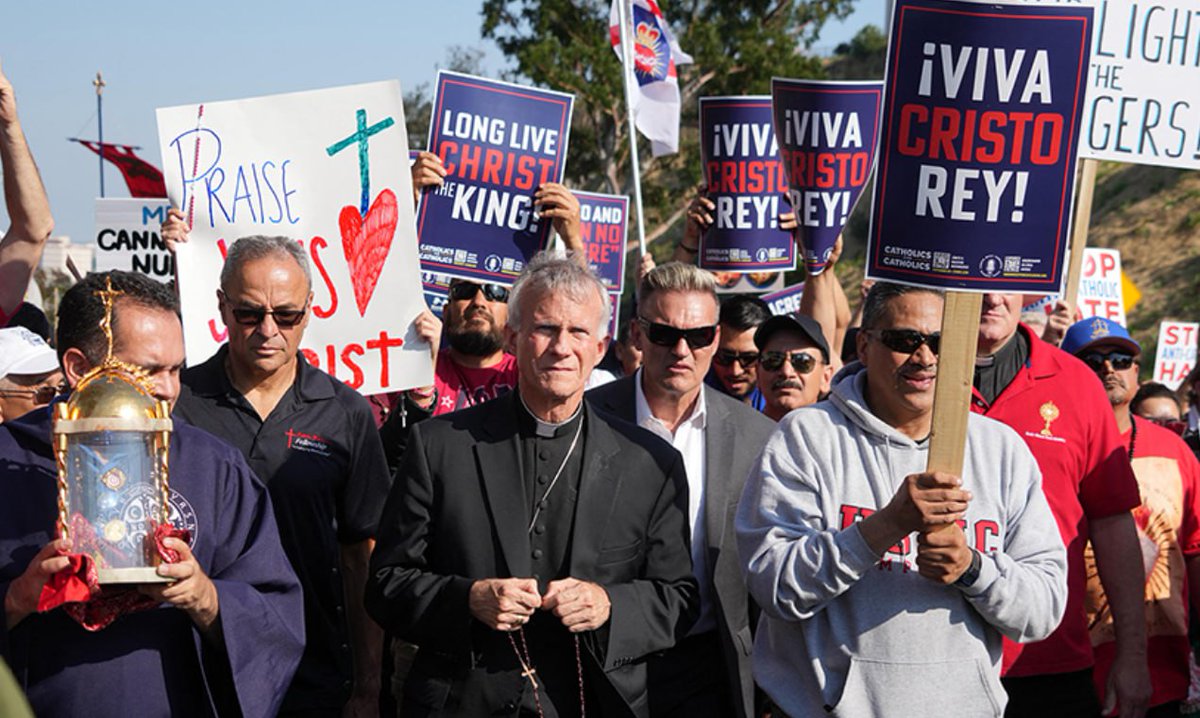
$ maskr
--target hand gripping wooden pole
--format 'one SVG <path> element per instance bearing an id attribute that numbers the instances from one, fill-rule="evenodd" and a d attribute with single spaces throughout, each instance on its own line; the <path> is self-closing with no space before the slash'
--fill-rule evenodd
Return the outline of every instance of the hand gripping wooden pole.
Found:
<path id="1" fill-rule="evenodd" d="M 929 451 L 926 468 L 928 472 L 942 472 L 961 477 L 964 463 L 968 421 L 970 411 L 982 294 L 948 291 L 945 296 Z M 953 530 L 954 525 L 947 525 L 937 531 Z"/>

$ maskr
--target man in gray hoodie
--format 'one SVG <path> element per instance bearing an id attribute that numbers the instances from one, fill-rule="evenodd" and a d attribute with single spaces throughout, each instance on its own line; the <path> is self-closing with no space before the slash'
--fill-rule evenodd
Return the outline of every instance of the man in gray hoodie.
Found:
<path id="1" fill-rule="evenodd" d="M 751 593 L 763 610 L 754 648 L 754 677 L 777 707 L 776 716 L 1001 716 L 1007 699 L 999 681 L 1003 635 L 1020 642 L 1042 639 L 1059 624 L 1066 602 L 1066 555 L 1044 495 L 1037 463 L 1017 434 L 999 422 L 971 415 L 962 477 L 926 472 L 943 298 L 931 290 L 880 283 L 868 295 L 856 349 L 864 367 L 849 366 L 834 386 L 830 400 L 795 411 L 781 422 L 746 485 L 735 520 L 739 551 Z"/>

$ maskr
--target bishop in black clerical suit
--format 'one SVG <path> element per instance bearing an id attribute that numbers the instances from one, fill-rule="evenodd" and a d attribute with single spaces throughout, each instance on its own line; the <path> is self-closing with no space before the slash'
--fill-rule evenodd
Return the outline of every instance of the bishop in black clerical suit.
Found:
<path id="1" fill-rule="evenodd" d="M 367 608 L 379 623 L 420 647 L 403 691 L 404 716 L 579 715 L 581 698 L 589 716 L 647 716 L 645 658 L 671 646 L 688 631 L 699 608 L 688 548 L 687 487 L 682 458 L 666 441 L 582 402 L 583 381 L 603 350 L 603 287 L 570 259 L 544 259 L 531 262 L 524 288 L 519 281 L 510 301 L 522 308 L 510 315 L 510 341 L 521 371 L 518 392 L 416 425 L 383 514 L 367 592 Z M 601 608 L 587 611 L 564 608 L 585 595 Z M 492 613 L 478 609 L 489 586 L 496 595 Z M 512 597 L 537 609 L 512 610 Z"/>

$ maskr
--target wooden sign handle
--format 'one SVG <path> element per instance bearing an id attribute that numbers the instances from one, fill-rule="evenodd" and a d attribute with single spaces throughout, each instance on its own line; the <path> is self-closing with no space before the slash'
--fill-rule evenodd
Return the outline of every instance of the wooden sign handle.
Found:
<path id="1" fill-rule="evenodd" d="M 974 372 L 982 294 L 953 291 L 947 291 L 945 297 L 929 450 L 926 469 L 930 472 L 939 471 L 961 477 L 963 469 Z M 952 530 L 954 526 L 948 525 L 936 531 Z"/>
<path id="2" fill-rule="evenodd" d="M 1064 292 L 1064 298 L 1073 308 L 1076 304 L 1084 254 L 1088 237 L 1098 165 L 1098 160 L 1084 158 L 1081 162 L 1081 174 L 1078 186 L 1078 198 L 1076 203 L 1070 248 L 1070 262 Z"/>
<path id="3" fill-rule="evenodd" d="M 948 290 L 945 296 L 945 304 L 942 325 L 927 471 L 939 471 L 961 476 L 964 459 L 968 416 L 970 411 L 982 294 Z"/>

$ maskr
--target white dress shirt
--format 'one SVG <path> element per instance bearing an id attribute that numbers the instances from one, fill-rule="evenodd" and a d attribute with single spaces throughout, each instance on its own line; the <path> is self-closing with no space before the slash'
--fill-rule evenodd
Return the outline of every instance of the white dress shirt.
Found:
<path id="1" fill-rule="evenodd" d="M 701 613 L 689 635 L 693 635 L 716 629 L 716 622 L 713 609 L 713 589 L 707 566 L 704 509 L 705 503 L 704 480 L 706 469 L 706 430 L 707 420 L 705 395 L 702 387 L 689 415 L 683 419 L 672 434 L 667 425 L 653 415 L 642 388 L 643 371 L 639 369 L 635 377 L 635 393 L 636 423 L 667 441 L 682 455 L 688 481 L 688 509 L 691 532 L 691 551 L 693 574 L 699 583 Z"/>

